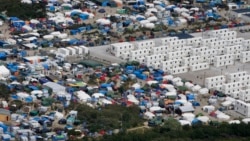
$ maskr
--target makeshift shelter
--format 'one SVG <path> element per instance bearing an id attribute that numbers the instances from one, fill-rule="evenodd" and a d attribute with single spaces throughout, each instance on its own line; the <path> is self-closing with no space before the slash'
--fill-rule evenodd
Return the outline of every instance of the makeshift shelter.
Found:
<path id="1" fill-rule="evenodd" d="M 8 70 L 5 66 L 1 65 L 3 66 L 0 66 L 0 77 L 6 77 L 10 76 L 10 73 L 9 68 Z"/>
<path id="2" fill-rule="evenodd" d="M 54 93 L 61 92 L 67 91 L 65 90 L 67 89 L 63 86 L 53 82 L 47 82 L 43 84 L 43 85 L 48 87 L 51 88 Z"/>
<path id="3" fill-rule="evenodd" d="M 98 67 L 103 66 L 102 64 L 96 61 L 92 60 L 83 60 L 85 61 L 80 61 L 82 62 L 78 63 L 86 67 L 90 67 L 94 68 Z"/>
<path id="4" fill-rule="evenodd" d="M 80 101 L 85 102 L 86 102 L 90 99 L 92 98 L 88 95 L 88 94 L 83 91 L 79 91 L 77 92 L 76 93 L 76 94 Z"/>

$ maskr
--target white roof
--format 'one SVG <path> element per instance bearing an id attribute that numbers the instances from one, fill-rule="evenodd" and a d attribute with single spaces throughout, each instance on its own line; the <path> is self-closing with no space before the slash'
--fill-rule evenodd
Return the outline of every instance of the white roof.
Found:
<path id="1" fill-rule="evenodd" d="M 88 99 L 92 99 L 91 98 L 88 94 L 83 91 L 77 91 L 76 94 L 78 98 L 82 101 L 87 101 Z"/>
<path id="2" fill-rule="evenodd" d="M 33 90 L 31 93 L 32 95 L 37 94 L 43 94 L 43 91 L 39 90 Z"/>
<path id="3" fill-rule="evenodd" d="M 242 119 L 242 122 L 246 124 L 248 124 L 250 122 L 250 118 L 244 118 L 246 119 Z"/>
<path id="4" fill-rule="evenodd" d="M 104 97 L 104 94 L 100 93 L 96 93 L 92 94 L 92 97 L 96 98 L 103 97 Z"/>
<path id="5" fill-rule="evenodd" d="M 53 92 L 57 93 L 58 92 L 65 92 L 66 88 L 63 86 L 53 82 L 47 82 L 42 85 L 44 85 L 52 89 L 53 91 Z"/>
<path id="6" fill-rule="evenodd" d="M 18 92 L 17 95 L 19 97 L 25 98 L 31 96 L 29 94 L 22 92 Z"/>
<path id="7" fill-rule="evenodd" d="M 167 80 L 172 80 L 174 77 L 171 75 L 166 75 L 162 77 L 164 78 L 162 79 Z"/>
<path id="8" fill-rule="evenodd" d="M 182 126 L 187 125 L 191 126 L 191 122 L 186 120 L 179 120 L 179 122 Z"/>
<path id="9" fill-rule="evenodd" d="M 157 81 L 147 81 L 147 85 L 148 83 L 150 85 L 160 83 Z"/>
<path id="10" fill-rule="evenodd" d="M 205 116 L 201 116 L 197 117 L 197 119 L 204 123 L 207 123 L 209 121 L 209 117 Z"/>
<path id="11" fill-rule="evenodd" d="M 240 121 L 238 120 L 232 120 L 227 123 L 231 124 L 240 124 Z"/>
<path id="12" fill-rule="evenodd" d="M 129 94 L 131 95 L 127 95 L 128 101 L 133 102 L 135 104 L 139 104 L 139 101 L 134 97 L 136 96 Z"/>
<path id="13" fill-rule="evenodd" d="M 152 112 L 161 110 L 161 107 L 157 106 L 152 106 L 154 107 L 150 107 L 149 111 Z"/>
<path id="14" fill-rule="evenodd" d="M 217 118 L 221 120 L 229 120 L 230 118 L 231 117 L 223 113 L 221 114 L 217 114 Z"/>
<path id="15" fill-rule="evenodd" d="M 132 85 L 132 88 L 136 89 L 140 89 L 141 87 L 139 83 L 136 83 Z"/>
<path id="16" fill-rule="evenodd" d="M 221 106 L 227 107 L 233 104 L 232 103 L 231 101 L 226 101 L 220 104 L 223 105 Z"/>

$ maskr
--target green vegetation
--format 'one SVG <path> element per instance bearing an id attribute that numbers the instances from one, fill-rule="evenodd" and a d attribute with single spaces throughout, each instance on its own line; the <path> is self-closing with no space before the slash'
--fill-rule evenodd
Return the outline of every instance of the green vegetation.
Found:
<path id="1" fill-rule="evenodd" d="M 82 104 L 78 106 L 74 109 L 78 111 L 78 119 L 82 121 L 87 121 L 87 128 L 92 132 L 103 130 L 111 130 L 123 128 L 124 129 L 135 127 L 143 125 L 144 120 L 139 117 L 139 108 L 135 106 L 128 107 L 124 107 L 117 105 L 109 105 L 95 109 L 92 108 L 88 106 Z"/>
<path id="2" fill-rule="evenodd" d="M 126 140 L 133 141 L 165 141 L 169 140 L 174 141 L 192 141 L 190 140 L 199 141 L 221 141 L 225 140 L 230 141 L 246 141 L 250 139 L 250 132 L 248 129 L 250 128 L 250 124 L 234 124 L 230 125 L 226 123 L 223 123 L 219 125 L 203 125 L 190 127 L 188 126 L 181 127 L 180 124 L 172 119 L 170 119 L 166 121 L 164 125 L 160 127 L 152 128 L 151 130 L 147 130 L 143 133 L 133 132 L 135 133 L 128 132 L 130 133 L 120 133 L 116 135 L 110 136 L 104 136 L 104 138 L 100 140 L 103 141 L 128 141 Z"/>
<path id="3" fill-rule="evenodd" d="M 10 96 L 11 92 L 10 91 L 6 85 L 1 83 L 0 86 L 0 97 L 6 100 L 8 100 Z"/>
<path id="4" fill-rule="evenodd" d="M 6 12 L 7 16 L 14 16 L 24 20 L 35 18 L 44 18 L 46 15 L 46 4 L 44 3 L 35 3 L 31 4 L 21 3 L 21 1 L 19 0 L 0 0 L 0 11 L 2 12 Z"/>

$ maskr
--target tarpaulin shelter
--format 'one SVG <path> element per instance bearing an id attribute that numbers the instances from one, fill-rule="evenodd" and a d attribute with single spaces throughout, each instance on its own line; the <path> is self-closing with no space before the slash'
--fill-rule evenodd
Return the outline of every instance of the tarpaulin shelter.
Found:
<path id="1" fill-rule="evenodd" d="M 89 16 L 88 14 L 81 13 L 80 15 L 79 13 L 79 18 L 82 20 L 86 20 L 90 17 Z"/>
<path id="2" fill-rule="evenodd" d="M 92 60 L 83 60 L 85 61 L 81 61 L 79 64 L 83 65 L 87 67 L 95 67 L 93 68 L 103 66 L 102 64 L 96 61 Z"/>

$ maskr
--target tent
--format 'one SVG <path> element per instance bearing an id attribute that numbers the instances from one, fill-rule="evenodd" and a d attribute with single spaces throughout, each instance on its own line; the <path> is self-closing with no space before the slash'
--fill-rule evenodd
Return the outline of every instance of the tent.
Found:
<path id="1" fill-rule="evenodd" d="M 139 104 L 139 102 L 135 97 L 134 95 L 129 95 L 127 96 L 128 100 L 129 101 L 137 105 Z"/>
<path id="2" fill-rule="evenodd" d="M 79 18 L 82 20 L 86 20 L 90 17 L 89 16 L 88 14 L 81 13 L 80 15 L 79 13 Z"/>
<path id="3" fill-rule="evenodd" d="M 87 100 L 91 99 L 91 98 L 88 94 L 83 91 L 80 91 L 76 92 L 76 94 L 80 101 L 87 102 Z"/>
<path id="4" fill-rule="evenodd" d="M 93 67 L 93 68 L 97 67 L 102 66 L 102 64 L 96 61 L 92 60 L 83 60 L 85 61 L 81 61 L 79 64 L 83 65 L 87 67 Z"/>
<path id="5" fill-rule="evenodd" d="M 67 89 L 63 86 L 53 82 L 47 82 L 43 84 L 43 85 L 48 87 L 51 88 L 54 93 L 61 92 L 67 91 L 65 90 Z"/>
<path id="6" fill-rule="evenodd" d="M 8 69 L 4 66 L 2 66 L 4 65 L 0 66 L 0 76 L 2 77 L 6 77 L 10 76 L 10 72 L 9 69 Z"/>

